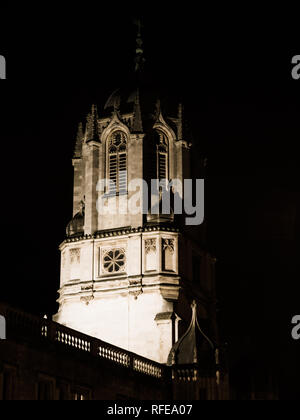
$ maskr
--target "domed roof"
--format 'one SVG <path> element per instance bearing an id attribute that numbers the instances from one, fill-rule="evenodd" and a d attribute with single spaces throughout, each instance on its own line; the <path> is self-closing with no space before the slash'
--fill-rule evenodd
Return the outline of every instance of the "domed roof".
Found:
<path id="1" fill-rule="evenodd" d="M 134 103 L 135 101 L 137 90 L 136 88 L 132 90 L 133 89 L 123 89 L 119 88 L 112 92 L 112 93 L 107 100 L 105 104 L 104 109 L 115 108 L 119 108 L 122 101 L 122 104 L 127 103 Z"/>
<path id="2" fill-rule="evenodd" d="M 84 213 L 81 211 L 80 211 L 74 216 L 67 226 L 66 231 L 67 236 L 69 237 L 76 236 L 80 236 L 84 234 Z"/>
<path id="3" fill-rule="evenodd" d="M 173 346 L 169 354 L 167 364 L 168 366 L 177 365 L 199 364 L 197 365 L 204 370 L 210 370 L 214 368 L 215 364 L 215 347 L 213 343 L 205 334 L 200 327 L 197 318 L 197 306 L 195 300 L 192 305 L 192 319 L 189 327 L 185 334 Z"/>
<path id="4" fill-rule="evenodd" d="M 128 85 L 114 90 L 107 100 L 104 107 L 105 110 L 116 108 L 121 110 L 122 113 L 128 109 L 132 109 L 137 100 L 138 100 L 140 104 L 143 112 L 145 107 L 153 112 L 155 109 L 155 105 L 159 99 L 163 101 L 164 93 L 160 91 L 160 89 L 154 86 L 143 84 L 130 84 Z"/>
<path id="5" fill-rule="evenodd" d="M 104 111 L 108 114 L 117 109 L 121 114 L 132 113 L 136 114 L 138 108 L 139 111 L 144 124 L 154 120 L 156 120 L 158 112 L 162 111 L 164 117 L 174 129 L 173 125 L 169 118 L 173 119 L 178 116 L 178 101 L 173 98 L 171 100 L 171 93 L 166 91 L 158 86 L 147 84 L 138 83 L 134 84 L 130 84 L 126 87 L 119 88 L 113 91 L 107 100 L 104 107 Z"/>

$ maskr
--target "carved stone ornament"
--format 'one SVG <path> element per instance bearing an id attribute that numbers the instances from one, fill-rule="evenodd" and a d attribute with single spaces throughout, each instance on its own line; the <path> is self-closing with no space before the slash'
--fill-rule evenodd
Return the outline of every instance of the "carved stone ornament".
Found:
<path id="1" fill-rule="evenodd" d="M 80 301 L 88 306 L 90 303 L 90 302 L 94 300 L 94 296 L 92 295 L 88 296 L 84 296 L 80 298 Z"/>
<path id="2" fill-rule="evenodd" d="M 164 250 L 169 250 L 172 254 L 174 253 L 175 245 L 174 239 L 163 239 L 163 250 L 166 251 Z"/>
<path id="3" fill-rule="evenodd" d="M 103 262 L 103 268 L 105 272 L 110 273 L 122 272 L 125 268 L 126 257 L 124 249 L 112 249 L 104 252 L 103 257 L 102 264 Z"/>
<path id="4" fill-rule="evenodd" d="M 132 296 L 134 296 L 134 299 L 136 300 L 138 299 L 138 295 L 139 296 L 143 293 L 143 289 L 141 287 L 140 289 L 131 291 L 128 293 Z"/>
<path id="5" fill-rule="evenodd" d="M 80 263 L 80 248 L 72 248 L 74 249 L 70 249 L 70 259 L 71 263 L 77 262 L 75 263 Z"/>
<path id="6" fill-rule="evenodd" d="M 156 252 L 156 239 L 149 239 L 145 240 L 145 250 L 146 254 L 150 253 L 151 252 Z"/>

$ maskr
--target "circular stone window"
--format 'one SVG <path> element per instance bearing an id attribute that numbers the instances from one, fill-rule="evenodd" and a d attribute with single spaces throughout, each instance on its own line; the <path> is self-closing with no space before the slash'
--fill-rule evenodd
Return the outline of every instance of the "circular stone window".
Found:
<path id="1" fill-rule="evenodd" d="M 111 273 L 122 271 L 124 270 L 125 264 L 125 251 L 122 249 L 115 249 L 108 251 L 104 254 L 103 259 L 103 266 L 105 271 Z"/>

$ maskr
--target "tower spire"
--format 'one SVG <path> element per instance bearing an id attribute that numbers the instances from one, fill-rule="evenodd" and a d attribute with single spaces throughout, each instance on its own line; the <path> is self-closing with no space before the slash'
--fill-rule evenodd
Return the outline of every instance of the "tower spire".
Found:
<path id="1" fill-rule="evenodd" d="M 143 43 L 141 32 L 142 25 L 141 20 L 142 19 L 136 19 L 134 22 L 137 27 L 136 47 L 135 64 L 135 72 L 137 73 L 142 71 L 145 60 L 144 56 Z"/>

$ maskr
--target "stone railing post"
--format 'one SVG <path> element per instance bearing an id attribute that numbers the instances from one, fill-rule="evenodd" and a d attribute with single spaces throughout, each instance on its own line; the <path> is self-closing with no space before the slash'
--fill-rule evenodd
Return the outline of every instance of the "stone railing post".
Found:
<path id="1" fill-rule="evenodd" d="M 131 353 L 129 353 L 129 366 L 130 370 L 132 370 L 133 372 L 134 368 L 134 355 Z"/>
<path id="2" fill-rule="evenodd" d="M 99 356 L 99 344 L 98 340 L 94 339 L 92 339 L 90 343 L 90 351 L 92 356 Z"/>
<path id="3" fill-rule="evenodd" d="M 48 337 L 49 341 L 54 342 L 56 341 L 56 326 L 53 322 L 49 322 L 48 325 Z"/>

